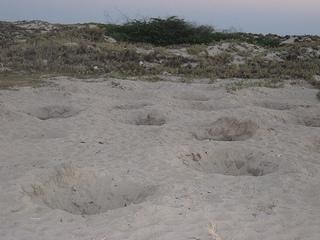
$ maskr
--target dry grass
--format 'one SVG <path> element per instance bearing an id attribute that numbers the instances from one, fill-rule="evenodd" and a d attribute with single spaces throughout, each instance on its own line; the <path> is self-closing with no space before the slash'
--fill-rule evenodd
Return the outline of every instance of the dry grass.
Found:
<path id="1" fill-rule="evenodd" d="M 284 80 L 278 79 L 244 79 L 246 80 L 241 80 L 231 83 L 226 86 L 226 88 L 228 92 L 232 92 L 240 90 L 245 88 L 254 87 L 261 87 L 274 88 L 278 88 L 283 87 L 284 83 Z"/>
<path id="2" fill-rule="evenodd" d="M 217 229 L 215 224 L 211 222 L 210 222 L 209 226 L 208 231 L 209 236 L 213 239 L 211 240 L 223 240 L 221 236 L 217 233 Z"/>
<path id="3" fill-rule="evenodd" d="M 25 74 L 27 75 L 21 74 L 9 73 L 3 74 L 5 73 L 0 73 L 0 89 L 9 89 L 13 90 L 17 87 L 27 87 L 25 86 L 33 87 L 37 87 L 41 86 L 44 82 L 43 82 L 42 78 L 44 77 L 39 74 Z"/>
<path id="4" fill-rule="evenodd" d="M 1 26 L 5 30 L 0 37 L 0 72 L 7 73 L 49 74 L 79 76 L 114 76 L 123 78 L 148 76 L 150 80 L 157 81 L 161 75 L 168 74 L 180 76 L 182 79 L 203 78 L 217 79 L 222 78 L 265 79 L 272 79 L 267 81 L 263 80 L 253 83 L 246 81 L 229 87 L 230 91 L 252 86 L 277 87 L 281 85 L 278 79 L 304 79 L 315 85 L 318 83 L 312 77 L 320 74 L 320 60 L 317 54 L 320 53 L 320 39 L 311 42 L 299 43 L 289 46 L 281 46 L 276 48 L 268 49 L 235 41 L 231 41 L 228 48 L 214 56 L 208 56 L 207 45 L 192 45 L 170 46 L 171 49 L 177 49 L 186 48 L 190 57 L 183 55 L 169 53 L 167 48 L 154 46 L 149 44 L 112 43 L 105 41 L 103 28 L 99 27 L 91 28 L 87 26 L 59 25 L 56 30 L 43 33 L 22 30 L 11 24 L 5 25 Z M 280 62 L 275 60 L 267 61 L 263 57 L 271 51 L 278 54 L 284 61 Z M 241 56 L 245 61 L 240 64 L 233 64 L 234 56 Z M 3 87 L 12 85 L 8 77 L 0 81 Z M 24 80 L 13 80 L 14 84 L 24 84 Z M 212 43 L 211 45 L 219 46 L 223 43 Z"/>

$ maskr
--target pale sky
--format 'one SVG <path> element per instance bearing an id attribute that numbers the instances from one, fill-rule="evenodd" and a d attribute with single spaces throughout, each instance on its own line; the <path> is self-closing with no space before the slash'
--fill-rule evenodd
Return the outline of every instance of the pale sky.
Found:
<path id="1" fill-rule="evenodd" d="M 152 17 L 176 15 L 200 24 L 207 24 L 212 25 L 220 29 L 226 29 L 230 27 L 235 27 L 244 31 L 262 33 L 293 34 L 320 34 L 320 0 L 89 0 L 0 0 L 0 20 L 31 20 L 35 19 L 58 23 L 97 22 L 118 22 L 123 21 L 125 15 L 130 18 Z"/>

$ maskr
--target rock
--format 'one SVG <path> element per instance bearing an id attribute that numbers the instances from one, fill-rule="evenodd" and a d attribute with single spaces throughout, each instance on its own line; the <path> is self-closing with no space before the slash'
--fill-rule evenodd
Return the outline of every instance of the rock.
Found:
<path id="1" fill-rule="evenodd" d="M 307 56 L 307 57 L 316 58 L 320 57 L 320 50 L 314 49 L 310 47 L 305 49 Z"/>
<path id="2" fill-rule="evenodd" d="M 167 52 L 174 55 L 182 57 L 188 59 L 195 59 L 195 56 L 193 56 L 189 54 L 187 49 L 186 48 L 183 48 L 179 49 L 168 49 Z"/>
<path id="3" fill-rule="evenodd" d="M 92 52 L 101 52 L 101 49 L 99 47 L 92 45 L 88 45 L 87 47 L 87 51 L 88 50 Z"/>
<path id="4" fill-rule="evenodd" d="M 104 36 L 104 40 L 109 43 L 118 43 L 116 42 L 118 41 L 113 38 L 109 36 Z"/>
<path id="5" fill-rule="evenodd" d="M 88 27 L 89 29 L 93 29 L 100 28 L 95 24 L 89 24 Z"/>
<path id="6" fill-rule="evenodd" d="M 278 53 L 274 52 L 271 52 L 269 53 L 265 56 L 262 58 L 267 61 L 271 61 L 272 63 L 272 61 L 279 62 L 284 62 L 284 60 L 280 57 Z"/>
<path id="7" fill-rule="evenodd" d="M 307 37 L 302 40 L 305 42 L 312 42 L 312 39 L 309 37 Z"/>
<path id="8" fill-rule="evenodd" d="M 79 47 L 79 44 L 75 42 L 67 42 L 63 44 L 63 46 L 72 48 L 75 47 Z"/>
<path id="9" fill-rule="evenodd" d="M 260 53 L 265 51 L 266 50 L 262 47 L 252 44 L 244 42 L 242 44 L 241 42 L 241 47 L 242 45 L 244 49 L 245 48 L 247 51 L 256 53 Z"/>
<path id="10" fill-rule="evenodd" d="M 222 54 L 223 51 L 216 46 L 209 46 L 207 49 L 208 56 L 214 57 L 219 55 Z"/>
<path id="11" fill-rule="evenodd" d="M 292 36 L 286 40 L 281 42 L 280 45 L 287 45 L 294 44 L 297 39 L 297 37 L 294 37 Z"/>
<path id="12" fill-rule="evenodd" d="M 57 28 L 58 27 L 54 25 L 44 21 L 34 20 L 32 21 L 18 21 L 14 22 L 15 25 L 19 27 L 32 33 L 32 32 L 36 31 L 40 31 L 41 33 L 45 33 L 53 30 Z"/>
<path id="13" fill-rule="evenodd" d="M 160 64 L 159 63 L 147 62 L 143 62 L 143 66 L 148 69 L 155 68 L 159 66 Z"/>
<path id="14" fill-rule="evenodd" d="M 4 66 L 4 64 L 0 63 L 0 73 L 10 72 L 12 70 L 9 68 Z"/>
<path id="15" fill-rule="evenodd" d="M 198 55 L 202 57 L 206 57 L 208 55 L 206 51 L 201 51 Z"/>
<path id="16" fill-rule="evenodd" d="M 200 65 L 198 64 L 200 63 L 194 62 L 187 62 L 189 63 L 185 63 L 181 65 L 181 67 L 186 68 L 191 68 L 189 69 L 195 68 Z"/>
<path id="17" fill-rule="evenodd" d="M 237 44 L 233 47 L 236 48 L 238 51 L 243 52 L 244 52 L 248 50 L 248 48 L 242 45 L 238 44 Z"/>
<path id="18" fill-rule="evenodd" d="M 163 74 L 161 75 L 167 76 L 171 76 L 172 74 L 166 71 L 165 71 L 161 73 Z"/>
<path id="19" fill-rule="evenodd" d="M 147 49 L 137 47 L 136 49 L 136 53 L 140 54 L 147 55 L 154 53 L 154 50 L 152 49 L 149 50 Z"/>
<path id="20" fill-rule="evenodd" d="M 17 39 L 16 38 L 15 43 L 19 44 L 22 43 L 26 43 L 27 41 L 27 39 Z"/>
<path id="21" fill-rule="evenodd" d="M 233 60 L 232 61 L 229 65 L 241 65 L 246 63 L 246 58 L 238 55 L 234 55 L 236 56 L 233 56 Z"/>
<path id="22" fill-rule="evenodd" d="M 228 49 L 229 49 L 231 44 L 229 43 L 223 43 L 221 44 L 220 44 L 212 46 L 208 46 L 207 49 L 208 56 L 214 57 L 219 55 L 226 51 Z"/>
<path id="23" fill-rule="evenodd" d="M 314 79 L 317 84 L 320 84 L 320 75 L 314 75 Z"/>

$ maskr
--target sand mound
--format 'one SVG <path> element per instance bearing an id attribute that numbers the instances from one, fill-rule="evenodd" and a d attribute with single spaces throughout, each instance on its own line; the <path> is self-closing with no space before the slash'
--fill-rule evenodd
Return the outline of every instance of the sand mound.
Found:
<path id="1" fill-rule="evenodd" d="M 245 151 L 230 149 L 224 149 L 209 153 L 191 153 L 186 155 L 182 157 L 183 163 L 189 167 L 202 172 L 220 174 L 234 176 L 261 176 L 276 172 L 279 166 L 278 163 L 274 160 L 266 156 L 263 152 L 255 151 Z"/>
<path id="2" fill-rule="evenodd" d="M 29 112 L 28 114 L 32 116 L 36 117 L 41 120 L 45 120 L 59 118 L 68 118 L 78 114 L 79 111 L 72 107 L 73 106 L 61 105 L 48 105 L 50 106 L 40 107 L 35 109 Z"/>
<path id="3" fill-rule="evenodd" d="M 248 139 L 254 135 L 258 127 L 257 124 L 252 121 L 248 120 L 244 121 L 239 121 L 238 119 L 230 117 L 224 117 L 219 119 L 211 124 L 203 127 L 198 130 L 198 131 L 193 133 L 193 134 L 197 140 L 203 140 L 226 141 L 239 141 Z"/>
<path id="4" fill-rule="evenodd" d="M 77 168 L 71 165 L 65 164 L 56 168 L 51 175 L 48 176 L 39 183 L 32 184 L 31 191 L 25 190 L 36 202 L 44 204 L 53 209 L 60 209 L 75 214 L 89 215 L 102 213 L 114 209 L 125 207 L 131 204 L 135 204 L 143 202 L 147 197 L 153 193 L 153 187 L 147 187 L 127 181 L 117 182 L 112 178 L 105 176 L 100 176 L 93 171 L 88 169 Z"/>

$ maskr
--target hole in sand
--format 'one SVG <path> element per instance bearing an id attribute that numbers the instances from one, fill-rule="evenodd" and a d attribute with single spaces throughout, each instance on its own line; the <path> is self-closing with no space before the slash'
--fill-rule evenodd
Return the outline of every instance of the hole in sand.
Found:
<path id="1" fill-rule="evenodd" d="M 286 103 L 272 102 L 263 102 L 259 104 L 257 104 L 257 105 L 264 108 L 275 110 L 289 110 L 293 108 L 294 106 L 291 105 Z"/>
<path id="2" fill-rule="evenodd" d="M 152 115 L 152 114 L 148 114 L 144 117 L 138 118 L 136 121 L 136 125 L 154 125 L 158 126 L 163 125 L 167 122 L 166 121 L 164 118 L 159 118 L 155 116 Z"/>
<path id="3" fill-rule="evenodd" d="M 185 93 L 180 94 L 182 95 L 174 96 L 174 98 L 182 100 L 195 101 L 206 101 L 210 100 L 210 98 L 205 96 L 205 95 L 199 93 L 187 92 Z"/>
<path id="4" fill-rule="evenodd" d="M 145 112 L 137 112 L 130 116 L 130 118 L 128 121 L 128 123 L 141 126 L 140 125 L 159 126 L 163 125 L 167 122 L 165 116 L 159 112 L 157 111 L 149 111 Z"/>
<path id="5" fill-rule="evenodd" d="M 144 108 L 145 107 L 150 106 L 153 104 L 145 103 L 134 103 L 132 104 L 124 104 L 115 106 L 114 109 L 125 110 L 132 110 Z"/>
<path id="6" fill-rule="evenodd" d="M 234 176 L 261 176 L 269 174 L 277 171 L 279 166 L 277 162 L 267 157 L 264 153 L 255 151 L 247 152 L 239 150 L 223 149 L 225 150 L 220 150 L 210 153 L 193 153 L 187 154 L 181 157 L 185 165 L 199 171 L 209 173 L 213 173 Z"/>
<path id="7" fill-rule="evenodd" d="M 310 149 L 310 150 L 314 152 L 319 152 L 320 154 L 320 138 L 315 138 L 310 142 L 312 143 L 306 146 Z"/>
<path id="8" fill-rule="evenodd" d="M 73 214 L 78 214 L 87 215 L 98 214 L 110 210 L 125 207 L 131 204 L 137 204 L 143 202 L 148 196 L 152 195 L 154 191 L 154 187 L 148 187 L 126 181 L 116 181 L 112 178 L 103 175 L 98 175 L 96 172 L 89 169 L 85 169 L 77 168 L 71 165 L 63 165 L 52 171 L 54 172 L 38 183 L 32 185 L 25 191 L 34 200 L 38 203 L 44 204 L 53 209 L 60 209 Z"/>
<path id="9" fill-rule="evenodd" d="M 219 107 L 218 107 L 211 105 L 210 105 L 205 102 L 199 102 L 195 101 L 197 102 L 190 102 L 190 103 L 187 107 L 187 109 L 195 110 L 200 111 L 211 111 L 220 110 Z"/>
<path id="10" fill-rule="evenodd" d="M 257 124 L 249 120 L 240 121 L 235 118 L 228 117 L 224 117 L 219 119 L 211 124 L 203 127 L 193 134 L 197 140 L 203 140 L 226 141 L 239 141 L 248 139 L 253 136 L 258 128 Z"/>
<path id="11" fill-rule="evenodd" d="M 318 116 L 306 116 L 302 117 L 298 120 L 298 124 L 303 125 L 309 127 L 320 127 L 320 115 Z"/>
<path id="12" fill-rule="evenodd" d="M 71 106 L 61 105 L 51 105 L 49 106 L 41 107 L 34 110 L 28 113 L 30 115 L 36 117 L 41 120 L 45 120 L 59 118 L 68 118 L 73 116 L 79 113 L 79 111 L 75 109 Z"/>
<path id="13" fill-rule="evenodd" d="M 238 105 L 227 102 L 217 102 L 213 103 L 207 102 L 194 101 L 190 101 L 186 107 L 188 109 L 200 111 L 216 111 L 233 108 L 237 108 L 240 106 Z"/>

